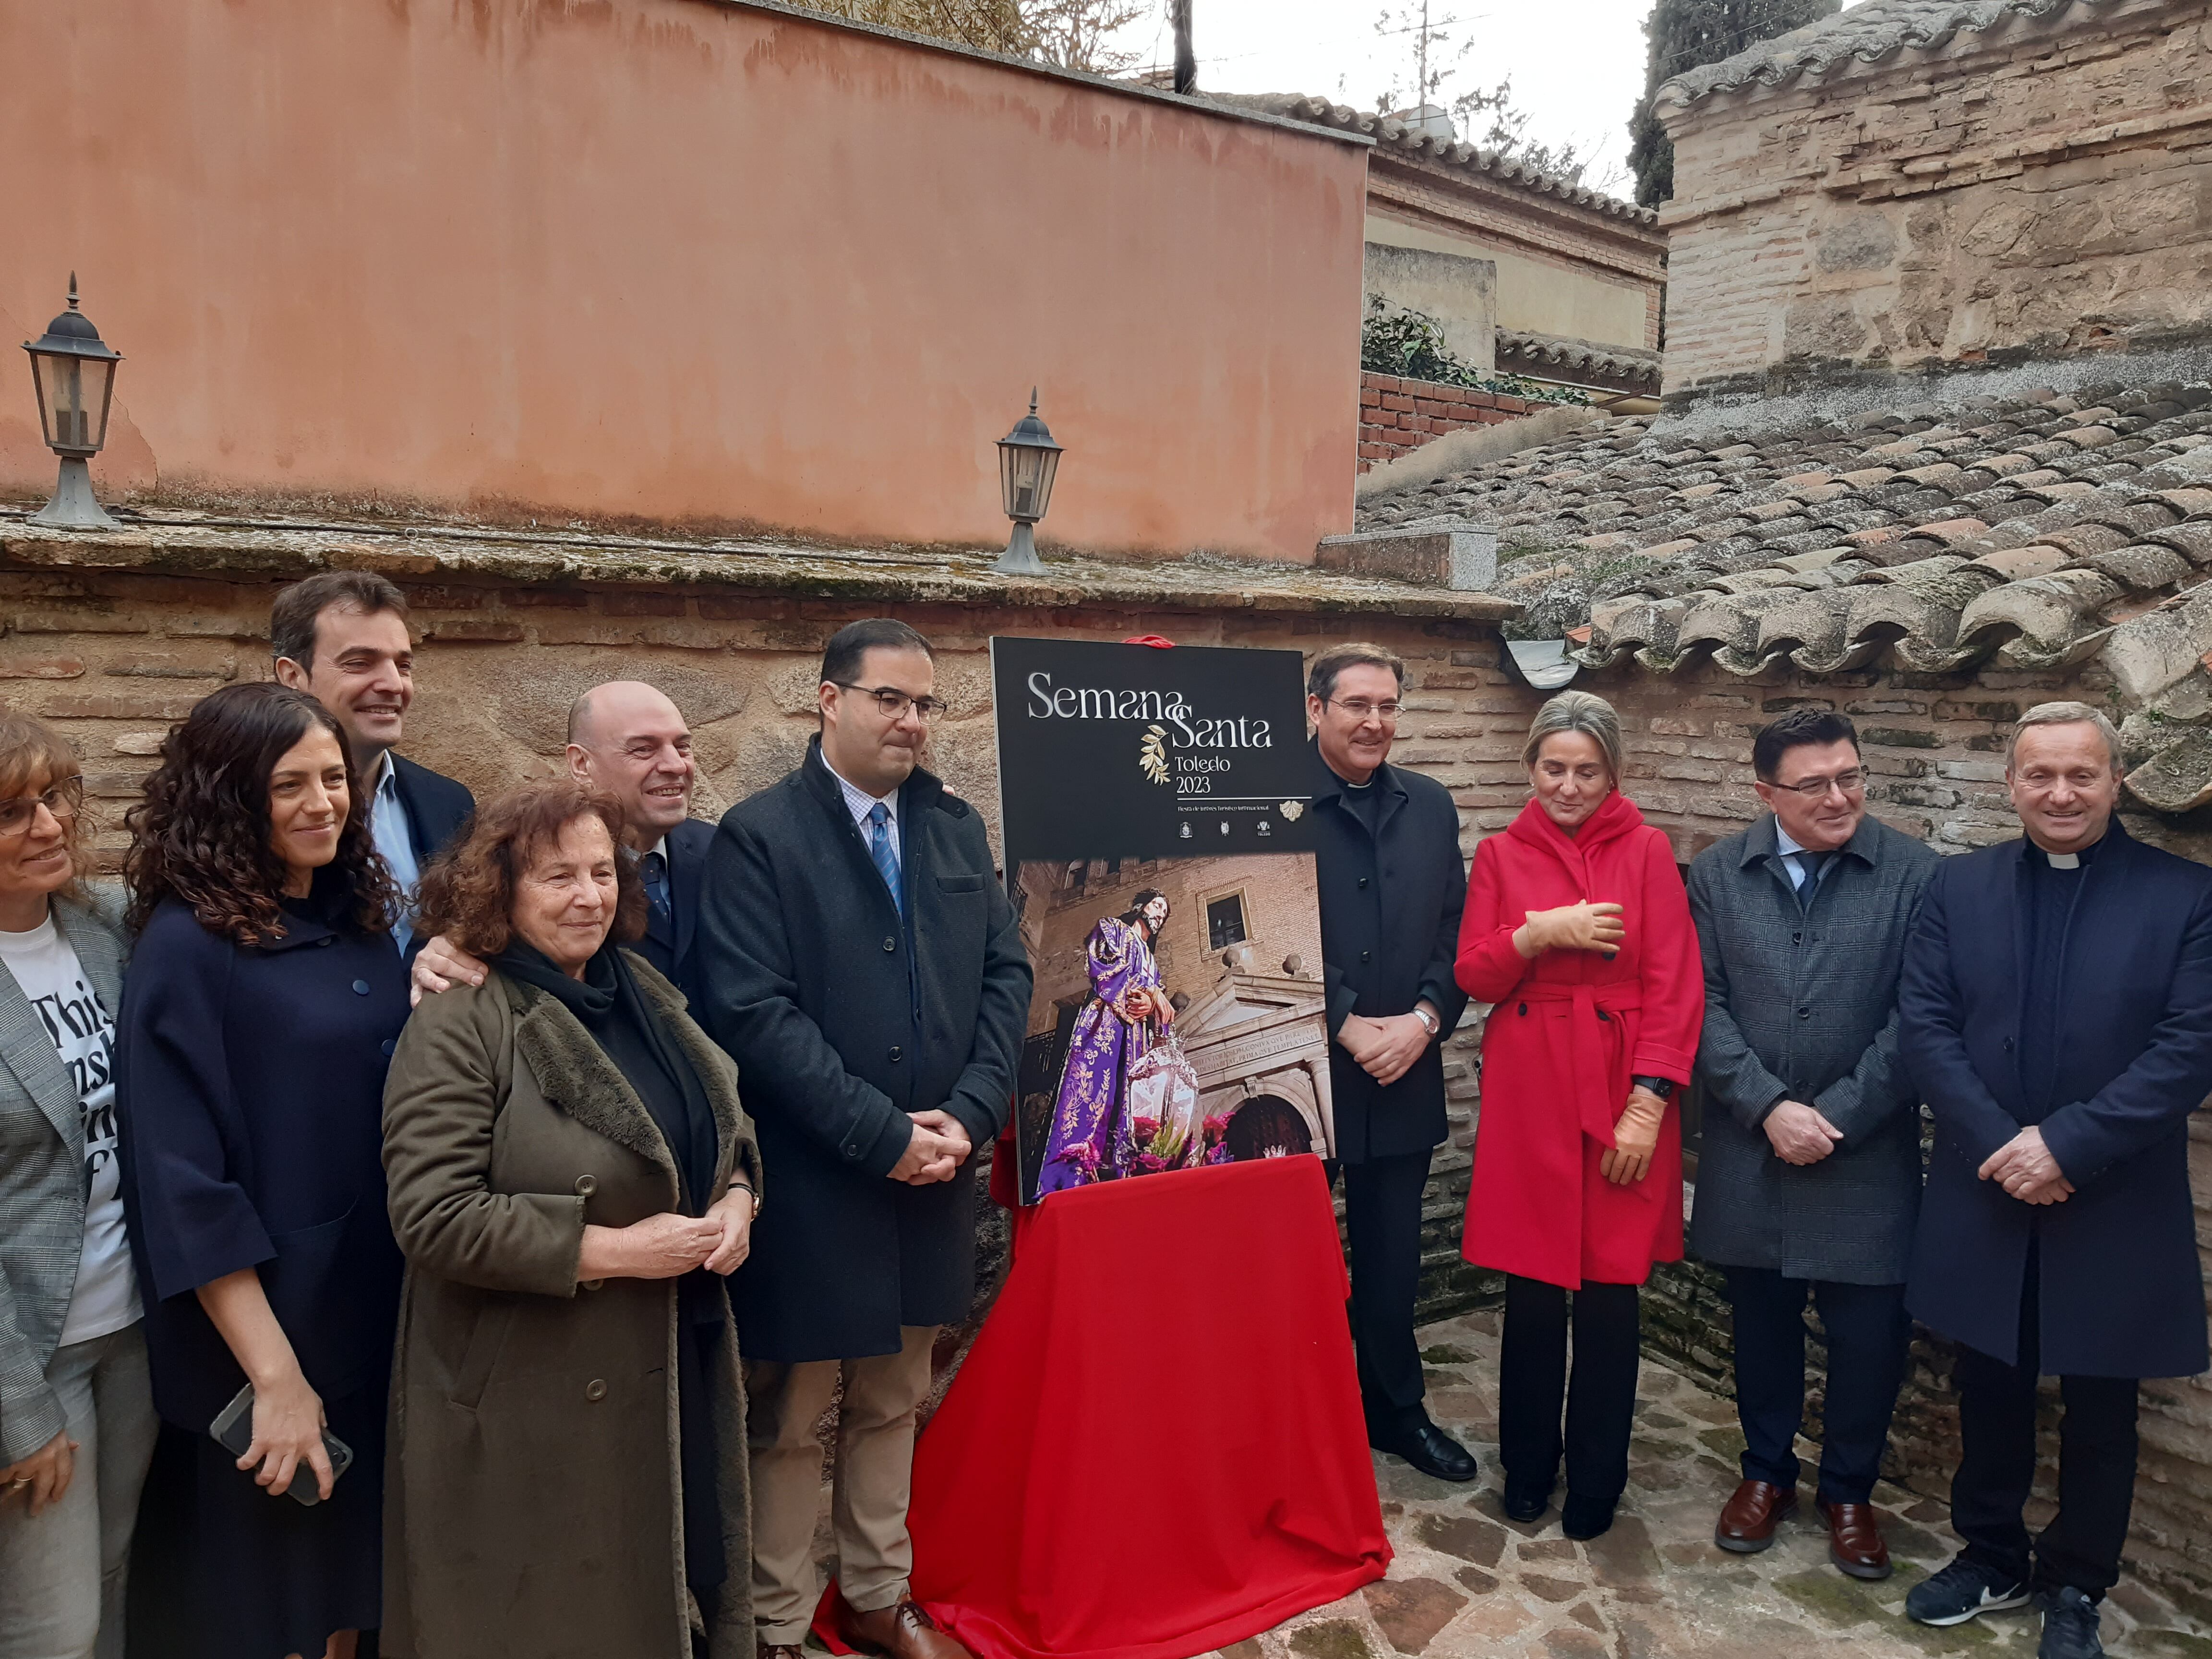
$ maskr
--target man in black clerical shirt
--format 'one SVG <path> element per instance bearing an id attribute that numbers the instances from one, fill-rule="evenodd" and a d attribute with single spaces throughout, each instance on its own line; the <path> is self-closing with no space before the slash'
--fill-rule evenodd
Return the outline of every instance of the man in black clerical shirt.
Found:
<path id="1" fill-rule="evenodd" d="M 1419 1280 L 1421 1206 L 1433 1151 L 1447 1133 L 1441 1039 L 1455 1027 L 1468 1000 L 1454 981 L 1453 963 L 1466 887 L 1456 807 L 1442 784 L 1387 763 L 1399 716 L 1404 665 L 1380 646 L 1349 643 L 1322 652 L 1310 668 L 1308 714 L 1315 728 L 1314 822 L 1337 1152 L 1344 1170 L 1352 1292 L 1351 1313 L 1370 1443 L 1437 1477 L 1462 1482 L 1476 1477 L 1476 1461 L 1429 1418 L 1413 1319 Z"/>
<path id="2" fill-rule="evenodd" d="M 1906 1297 L 1912 1315 L 1957 1343 L 1962 1458 L 1952 1486 L 1952 1522 L 1966 1548 L 1906 1598 L 1911 1619 L 1941 1626 L 2036 1601 L 2043 1614 L 2039 1659 L 2093 1659 L 2102 1653 L 2097 1604 L 2118 1579 L 2136 1469 L 2138 1378 L 2192 1376 L 2208 1368 L 2207 1322 L 2188 1169 L 2188 1118 L 2212 1091 L 2212 870 L 2136 842 L 2118 822 L 2120 741 L 2109 721 L 2085 703 L 2060 702 L 2029 709 L 2013 736 L 2006 778 L 2027 838 L 1942 861 L 1929 881 L 1899 983 L 1899 1051 L 1934 1117 L 1935 1134 Z M 2057 1514 L 2033 1539 L 2022 1516 L 2036 1474 L 2038 1377 L 2058 1376 L 2063 1400 Z"/>

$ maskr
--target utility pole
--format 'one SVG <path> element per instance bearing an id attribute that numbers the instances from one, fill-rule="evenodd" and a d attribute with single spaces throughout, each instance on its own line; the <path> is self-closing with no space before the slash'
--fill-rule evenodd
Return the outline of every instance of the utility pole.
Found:
<path id="1" fill-rule="evenodd" d="M 1174 33 L 1175 46 L 1173 89 L 1178 94 L 1189 94 L 1195 86 L 1196 71 L 1192 22 L 1193 0 L 1170 0 L 1170 11 Z"/>

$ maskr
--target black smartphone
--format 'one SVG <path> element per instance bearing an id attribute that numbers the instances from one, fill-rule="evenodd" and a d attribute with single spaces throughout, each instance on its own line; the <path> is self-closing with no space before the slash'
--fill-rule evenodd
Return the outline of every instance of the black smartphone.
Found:
<path id="1" fill-rule="evenodd" d="M 244 1457 L 252 1443 L 252 1413 L 255 1395 L 249 1383 L 230 1401 L 210 1425 L 210 1435 L 234 1457 Z M 303 1505 L 312 1506 L 321 1501 L 313 1468 L 303 1462 L 297 1467 L 285 1494 Z M 351 1449 L 325 1429 L 323 1435 L 324 1446 L 331 1466 L 333 1483 L 350 1467 L 355 1458 Z"/>

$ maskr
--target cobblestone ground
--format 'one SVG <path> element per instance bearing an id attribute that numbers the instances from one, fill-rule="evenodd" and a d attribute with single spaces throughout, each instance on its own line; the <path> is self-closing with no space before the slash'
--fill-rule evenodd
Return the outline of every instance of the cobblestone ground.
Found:
<path id="1" fill-rule="evenodd" d="M 1498 1505 L 1495 1446 L 1497 1315 L 1486 1312 L 1423 1328 L 1431 1412 L 1482 1460 L 1482 1477 L 1466 1487 L 1429 1479 L 1395 1458 L 1376 1458 L 1394 1562 L 1386 1580 L 1225 1651 L 1225 1659 L 1390 1659 L 1393 1654 L 1539 1659 L 1805 1659 L 1806 1656 L 1909 1659 L 1925 1655 L 2033 1656 L 2039 1626 L 2033 1613 L 1994 1615 L 1947 1632 L 1911 1626 L 1900 1612 L 1906 1591 L 1957 1549 L 1943 1504 L 1886 1485 L 1875 1493 L 1898 1571 L 1874 1585 L 1846 1578 L 1828 1563 L 1824 1530 L 1813 1517 L 1790 1523 L 1769 1551 L 1749 1558 L 1721 1552 L 1711 1541 L 1715 1515 L 1738 1479 L 1739 1435 L 1733 1405 L 1646 1359 L 1628 1492 L 1613 1528 L 1603 1538 L 1579 1545 L 1559 1534 L 1557 1507 L 1541 1525 L 1510 1523 Z M 2212 1659 L 2212 1635 L 2138 1587 L 2126 1583 L 2107 1600 L 2103 1628 L 2107 1648 L 2128 1659 Z M 1812 1517 L 1808 1480 L 1802 1516 Z"/>

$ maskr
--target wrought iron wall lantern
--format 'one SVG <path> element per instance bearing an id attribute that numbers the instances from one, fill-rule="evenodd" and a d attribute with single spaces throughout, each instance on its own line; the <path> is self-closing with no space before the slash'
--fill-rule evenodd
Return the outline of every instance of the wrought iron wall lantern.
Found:
<path id="1" fill-rule="evenodd" d="M 60 459 L 58 482 L 52 500 L 29 520 L 35 524 L 75 528 L 114 528 L 117 523 L 100 505 L 92 489 L 87 462 L 104 447 L 111 406 L 114 371 L 121 356 L 104 343 L 94 324 L 79 311 L 76 276 L 70 273 L 67 311 L 55 318 L 40 340 L 23 345 L 30 357 L 45 441 Z"/>
<path id="2" fill-rule="evenodd" d="M 1046 514 L 1062 448 L 1037 415 L 1037 391 L 1033 387 L 1030 412 L 999 442 L 1004 511 L 1015 525 L 1007 549 L 992 568 L 1000 574 L 1042 574 L 1046 570 L 1036 550 L 1032 527 Z"/>

